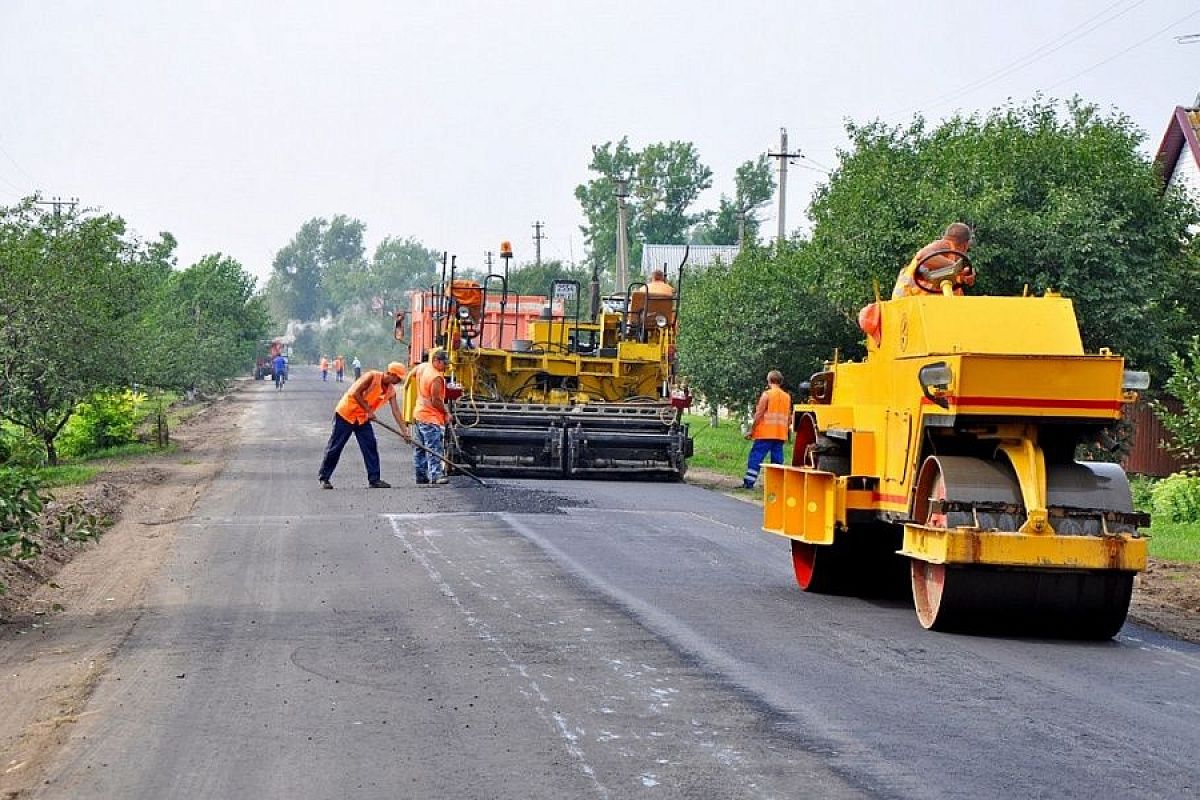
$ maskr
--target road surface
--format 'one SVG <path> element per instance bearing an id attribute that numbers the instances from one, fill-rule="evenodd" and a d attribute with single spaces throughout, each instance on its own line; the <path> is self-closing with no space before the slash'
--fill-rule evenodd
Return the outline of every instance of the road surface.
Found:
<path id="1" fill-rule="evenodd" d="M 149 593 L 148 603 L 34 796 L 48 798 L 776 798 L 1180 797 L 1200 795 L 1200 649 L 1130 625 L 1112 642 L 1088 643 L 942 635 L 922 631 L 908 604 L 804 595 L 794 587 L 786 541 L 759 532 L 759 508 L 691 485 L 497 480 L 484 489 L 459 476 L 445 488 L 413 486 L 408 448 L 386 431 L 379 431 L 387 490 L 369 490 L 355 443 L 348 445 L 329 492 L 318 489 L 316 471 L 336 400 L 346 384 L 322 383 L 314 370 L 297 369 L 283 392 L 256 383 L 240 446 L 224 472 L 197 504 Z"/>

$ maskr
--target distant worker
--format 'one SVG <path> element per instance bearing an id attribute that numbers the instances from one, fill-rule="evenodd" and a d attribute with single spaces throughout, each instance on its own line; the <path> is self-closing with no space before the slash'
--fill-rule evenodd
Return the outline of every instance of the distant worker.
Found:
<path id="1" fill-rule="evenodd" d="M 355 381 L 361 377 L 362 367 L 361 362 L 358 357 L 355 357 L 352 362 L 352 366 L 354 371 L 354 375 Z"/>
<path id="2" fill-rule="evenodd" d="M 344 375 L 345 361 L 343 356 L 339 355 L 334 361 L 334 369 L 336 376 L 336 382 L 344 382 Z"/>
<path id="3" fill-rule="evenodd" d="M 375 413 L 385 402 L 389 403 L 393 417 L 406 437 L 408 435 L 397 403 L 395 386 L 404 380 L 406 370 L 400 362 L 390 362 L 385 372 L 370 370 L 348 388 L 336 407 L 332 432 L 326 447 L 318 476 L 322 489 L 332 489 L 331 478 L 340 458 L 341 452 L 351 435 L 355 436 L 362 454 L 370 488 L 391 488 L 389 483 L 381 480 L 378 447 L 371 421 L 375 418 Z"/>
<path id="4" fill-rule="evenodd" d="M 753 440 L 743 481 L 743 489 L 754 489 L 763 460 L 769 453 L 772 464 L 783 464 L 784 444 L 788 439 L 792 404 L 790 395 L 781 388 L 783 377 L 779 370 L 771 370 L 767 376 L 767 387 L 757 402 L 751 427 L 745 438 Z"/>
<path id="5" fill-rule="evenodd" d="M 324 356 L 321 356 L 320 361 L 320 369 L 323 382 L 327 382 L 328 372 L 330 364 L 328 358 Z"/>
<path id="6" fill-rule="evenodd" d="M 273 378 L 277 391 L 280 391 L 286 381 L 287 367 L 287 359 L 281 352 L 273 358 L 272 362 Z"/>
<path id="7" fill-rule="evenodd" d="M 448 357 L 445 351 L 434 351 L 431 361 L 416 366 L 410 379 L 417 382 L 417 395 L 412 436 L 414 444 L 414 459 L 415 481 L 418 485 L 441 485 L 449 482 L 445 474 L 444 429 L 449 420 L 449 411 L 445 402 L 445 381 L 444 374 L 448 365 Z"/>
<path id="8" fill-rule="evenodd" d="M 674 297 L 674 289 L 666 280 L 665 274 L 664 270 L 656 269 L 651 274 L 650 279 L 646 286 L 646 290 L 651 297 Z"/>
<path id="9" fill-rule="evenodd" d="M 954 268 L 960 259 L 946 250 L 966 254 L 970 246 L 971 230 L 966 224 L 956 222 L 947 227 L 942 238 L 934 241 L 922 248 L 899 273 L 892 295 L 893 299 L 909 296 L 936 293 L 936 288 L 926 285 L 928 281 L 919 282 L 915 276 L 918 265 L 928 257 L 922 266 L 922 271 L 932 271 Z M 963 295 L 963 286 L 974 286 L 975 274 L 971 266 L 967 265 L 955 280 L 954 294 Z M 932 255 L 943 251 L 945 255 Z"/>

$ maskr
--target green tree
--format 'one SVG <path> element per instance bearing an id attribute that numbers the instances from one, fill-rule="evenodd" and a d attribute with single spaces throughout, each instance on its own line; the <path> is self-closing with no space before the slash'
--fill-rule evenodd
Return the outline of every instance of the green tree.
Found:
<path id="1" fill-rule="evenodd" d="M 741 243 L 740 234 L 744 223 L 745 238 L 748 243 L 757 242 L 761 222 L 754 213 L 771 199 L 776 187 L 767 155 L 763 154 L 756 159 L 744 162 L 737 169 L 735 175 L 735 195 L 732 199 L 722 194 L 717 212 L 709 214 L 705 221 L 698 226 L 693 236 L 694 242 L 699 244 L 736 245 Z"/>
<path id="2" fill-rule="evenodd" d="M 590 273 L 583 265 L 570 266 L 559 260 L 544 261 L 540 266 L 533 263 L 524 264 L 512 270 L 509 276 L 509 290 L 513 293 L 525 295 L 548 295 L 555 280 L 574 280 L 580 283 L 582 294 L 586 299 Z"/>
<path id="3" fill-rule="evenodd" d="M 680 372 L 708 402 L 746 413 L 765 386 L 765 374 L 772 369 L 782 370 L 786 388 L 792 390 L 819 368 L 839 344 L 849 345 L 851 356 L 856 352 L 857 329 L 852 320 L 835 308 L 820 294 L 820 264 L 813 249 L 802 242 L 775 250 L 748 244 L 731 264 L 720 263 L 692 273 L 681 295 L 679 336 Z"/>
<path id="4" fill-rule="evenodd" d="M 612 273 L 616 258 L 617 202 L 615 197 L 616 179 L 628 179 L 627 219 L 630 247 L 630 264 L 640 263 L 642 243 L 684 244 L 690 230 L 704 215 L 690 210 L 703 190 L 711 186 L 712 171 L 701 162 L 694 145 L 689 142 L 652 143 L 639 152 L 628 145 L 628 136 L 619 141 L 593 147 L 589 170 L 597 176 L 576 188 L 575 193 L 588 223 L 581 228 L 588 250 L 587 264 L 606 276 Z"/>
<path id="5" fill-rule="evenodd" d="M 0 417 L 29 431 L 43 443 L 50 464 L 58 463 L 54 441 L 80 401 L 95 392 L 126 385 L 131 376 L 137 338 L 127 334 L 137 327 L 138 301 L 143 295 L 147 276 L 136 244 L 127 239 L 124 223 L 119 217 L 80 210 L 43 212 L 32 199 L 13 207 L 0 209 L 0 335 Z M 158 246 L 170 250 L 169 241 Z"/>
<path id="6" fill-rule="evenodd" d="M 1189 227 L 1200 222 L 1196 208 L 1173 191 L 1164 195 L 1152 164 L 1137 151 L 1144 135 L 1122 114 L 1103 115 L 1096 107 L 1077 100 L 1061 103 L 1039 99 L 1026 105 L 1002 108 L 983 115 L 953 118 L 931 129 L 921 118 L 905 128 L 875 123 L 848 126 L 851 145 L 811 206 L 812 242 L 822 266 L 821 291 L 847 316 L 871 299 L 873 279 L 888 293 L 898 271 L 918 248 L 937 237 L 948 222 L 964 221 L 974 226 L 976 243 L 971 252 L 979 273 L 977 293 L 1019 294 L 1027 283 L 1033 291 L 1057 290 L 1074 299 L 1086 347 L 1110 346 L 1161 377 L 1166 374 L 1168 354 L 1176 348 L 1179 333 L 1197 310 L 1192 280 L 1197 274 Z"/>
<path id="7" fill-rule="evenodd" d="M 154 344 L 148 347 L 141 381 L 154 386 L 184 390 L 217 388 L 247 369 L 268 329 L 268 317 L 264 298 L 254 292 L 256 280 L 234 259 L 218 254 L 206 256 L 182 272 L 173 272 L 159 285 L 155 304 L 146 315 L 150 329 L 157 332 Z"/>
<path id="8" fill-rule="evenodd" d="M 412 237 L 403 239 L 387 237 L 376 247 L 370 267 L 372 276 L 370 287 L 371 298 L 363 297 L 364 301 L 377 297 L 382 300 L 385 309 L 405 308 L 406 304 L 405 296 L 408 291 L 427 288 L 438 279 L 440 264 L 440 253 L 428 249 Z"/>
<path id="9" fill-rule="evenodd" d="M 361 221 L 337 214 L 330 220 L 314 218 L 303 224 L 290 243 L 280 250 L 274 259 L 268 290 L 275 296 L 291 319 L 315 320 L 338 308 L 349 299 L 361 297 L 370 279 L 363 242 L 365 226 Z"/>

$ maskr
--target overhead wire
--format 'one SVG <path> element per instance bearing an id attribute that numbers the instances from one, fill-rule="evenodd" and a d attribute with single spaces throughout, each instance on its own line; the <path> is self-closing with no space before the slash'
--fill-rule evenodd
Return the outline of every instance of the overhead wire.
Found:
<path id="1" fill-rule="evenodd" d="M 1177 19 L 1144 38 L 1139 40 L 1109 57 L 1090 66 L 1060 81 L 1045 87 L 1048 89 L 1052 89 L 1074 80 L 1079 77 L 1092 71 L 1149 42 L 1158 37 L 1175 26 L 1195 16 L 1200 13 L 1200 8 Z"/>
<path id="2" fill-rule="evenodd" d="M 1115 8 L 1127 0 L 1117 0 L 1089 18 L 996 70 L 979 78 L 921 104 L 920 108 L 905 113 L 913 113 L 926 109 L 938 107 L 974 91 L 1011 75 L 1057 52 L 1090 34 L 1094 31 L 1118 19 L 1143 4 L 1146 0 L 1139 0 L 1110 16 L 1106 16 Z M 893 117 L 898 114 L 890 114 L 886 117 Z"/>

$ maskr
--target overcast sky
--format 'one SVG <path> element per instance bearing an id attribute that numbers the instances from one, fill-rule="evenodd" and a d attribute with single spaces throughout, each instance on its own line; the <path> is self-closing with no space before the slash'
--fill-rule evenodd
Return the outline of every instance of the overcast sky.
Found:
<path id="1" fill-rule="evenodd" d="M 533 258 L 532 222 L 545 221 L 544 258 L 582 258 L 581 215 L 572 190 L 587 179 L 591 146 L 628 135 L 635 148 L 654 141 L 691 140 L 714 173 L 714 187 L 702 200 L 714 209 L 720 192 L 732 193 L 735 166 L 777 145 L 781 126 L 806 158 L 789 170 L 788 228 L 802 228 L 807 200 L 845 141 L 842 120 L 907 122 L 918 111 L 933 119 L 1043 94 L 1086 99 L 1129 115 L 1148 135 L 1147 153 L 1156 148 L 1175 105 L 1191 105 L 1200 93 L 1200 43 L 1178 43 L 1175 37 L 1200 32 L 1200 4 L 1192 0 L 1097 0 L 1093 2 L 743 1 L 465 2 L 356 1 L 218 2 L 0 0 L 0 204 L 39 191 L 119 214 L 145 239 L 169 230 L 178 238 L 181 267 L 217 250 L 233 256 L 264 280 L 274 255 L 309 218 L 343 213 L 365 221 L 370 250 L 383 236 L 411 236 L 474 267 L 505 238 L 513 241 L 519 263 Z M 776 210 L 765 209 L 764 232 L 774 233 Z"/>

